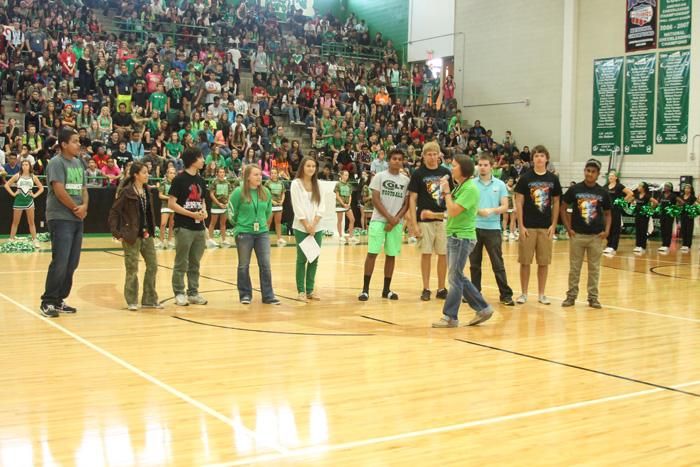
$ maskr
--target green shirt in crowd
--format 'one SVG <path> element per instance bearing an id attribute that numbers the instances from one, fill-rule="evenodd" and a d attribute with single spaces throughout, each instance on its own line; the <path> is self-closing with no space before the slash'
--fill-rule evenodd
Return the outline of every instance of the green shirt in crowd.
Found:
<path id="1" fill-rule="evenodd" d="M 350 184 L 346 182 L 338 181 L 334 191 L 338 194 L 345 204 L 349 204 L 351 200 L 352 192 L 352 188 Z M 340 202 L 336 199 L 336 207 L 343 207 Z"/>
<path id="2" fill-rule="evenodd" d="M 149 97 L 149 102 L 151 102 L 152 108 L 153 111 L 164 112 L 167 102 L 167 97 L 164 93 L 154 92 Z"/>
<path id="3" fill-rule="evenodd" d="M 266 187 L 270 190 L 274 204 L 277 206 L 280 206 L 285 192 L 285 187 L 283 183 L 279 180 L 275 182 L 271 180 L 266 182 Z"/>
<path id="4" fill-rule="evenodd" d="M 454 236 L 460 239 L 465 239 L 476 240 L 476 219 L 480 198 L 480 193 L 473 180 L 471 179 L 464 182 L 455 189 L 452 193 L 453 202 L 464 208 L 462 212 L 456 216 L 448 218 L 446 225 L 446 232 L 447 236 Z"/>

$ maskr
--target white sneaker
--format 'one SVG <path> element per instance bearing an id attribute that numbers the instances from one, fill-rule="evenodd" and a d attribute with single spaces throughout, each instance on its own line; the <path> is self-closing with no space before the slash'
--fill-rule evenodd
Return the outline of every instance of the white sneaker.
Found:
<path id="1" fill-rule="evenodd" d="M 351 236 L 347 241 L 352 244 L 357 244 L 359 243 L 359 239 L 357 237 L 353 236 Z"/>
<path id="2" fill-rule="evenodd" d="M 547 295 L 540 295 L 538 299 L 538 302 L 545 305 L 549 305 L 551 304 L 550 300 L 545 296 Z"/>
<path id="3" fill-rule="evenodd" d="M 138 305 L 134 304 L 129 304 L 127 307 L 128 310 L 131 311 L 137 311 L 138 309 Z"/>
<path id="4" fill-rule="evenodd" d="M 40 249 L 41 247 L 40 243 L 36 240 L 35 239 L 32 243 L 32 244 L 35 249 Z"/>
<path id="5" fill-rule="evenodd" d="M 163 250 L 166 248 L 166 244 L 157 240 L 155 242 L 154 248 L 157 250 Z"/>
<path id="6" fill-rule="evenodd" d="M 519 304 L 524 304 L 526 303 L 528 298 L 526 294 L 522 294 L 516 299 L 516 303 Z"/>
<path id="7" fill-rule="evenodd" d="M 205 298 L 198 294 L 196 295 L 188 296 L 187 299 L 190 304 L 199 305 L 206 305 L 208 302 Z"/>
<path id="8" fill-rule="evenodd" d="M 175 298 L 175 304 L 179 306 L 188 306 L 189 304 L 187 297 L 185 294 L 177 294 Z"/>
<path id="9" fill-rule="evenodd" d="M 604 254 L 609 254 L 613 252 L 614 250 L 610 247 L 606 247 L 603 251 Z"/>
<path id="10" fill-rule="evenodd" d="M 509 235 L 509 241 L 515 241 L 516 239 L 516 238 L 515 234 L 511 233 Z"/>
<path id="11" fill-rule="evenodd" d="M 232 244 L 227 240 L 223 240 L 220 246 L 223 248 L 228 248 L 232 247 Z"/>
<path id="12" fill-rule="evenodd" d="M 640 247 L 635 247 L 633 250 L 633 252 L 638 253 L 642 252 L 644 250 Z"/>
<path id="13" fill-rule="evenodd" d="M 209 248 L 217 248 L 219 247 L 218 243 L 214 240 L 210 238 L 211 239 L 208 239 L 206 243 L 208 249 Z"/>
<path id="14" fill-rule="evenodd" d="M 412 236 L 408 238 L 408 244 L 416 244 L 417 242 L 417 238 Z"/>
<path id="15" fill-rule="evenodd" d="M 348 243 L 348 239 L 346 237 L 342 236 L 340 237 L 339 238 L 339 244 L 344 244 Z"/>
<path id="16" fill-rule="evenodd" d="M 176 244 L 175 240 L 170 240 L 168 244 L 168 246 L 170 249 L 174 249 L 176 248 Z"/>
<path id="17" fill-rule="evenodd" d="M 553 241 L 555 241 L 559 240 L 559 238 L 556 234 L 554 235 L 553 236 Z"/>
<path id="18" fill-rule="evenodd" d="M 664 251 L 665 247 L 662 246 L 658 248 L 657 251 Z"/>
<path id="19" fill-rule="evenodd" d="M 681 247 L 680 251 L 683 253 L 688 253 L 689 251 L 689 247 L 685 246 Z"/>
<path id="20" fill-rule="evenodd" d="M 283 246 L 287 245 L 287 241 L 281 238 L 280 237 L 277 241 L 277 245 L 280 247 L 285 247 Z"/>

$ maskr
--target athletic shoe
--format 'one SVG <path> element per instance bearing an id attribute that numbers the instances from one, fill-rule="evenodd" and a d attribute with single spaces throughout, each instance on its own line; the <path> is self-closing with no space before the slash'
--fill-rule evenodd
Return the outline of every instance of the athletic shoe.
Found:
<path id="1" fill-rule="evenodd" d="M 643 254 L 645 253 L 645 249 L 641 248 L 638 249 L 640 250 L 635 249 L 634 252 L 638 256 Z"/>
<path id="2" fill-rule="evenodd" d="M 141 308 L 142 307 L 144 309 L 156 309 L 160 310 L 164 309 L 164 306 L 163 305 L 159 303 L 154 303 L 156 304 L 142 304 Z"/>
<path id="3" fill-rule="evenodd" d="M 240 301 L 241 304 L 245 305 L 249 305 L 251 302 L 251 298 L 249 297 L 243 297 Z"/>
<path id="4" fill-rule="evenodd" d="M 493 309 L 488 308 L 475 313 L 475 317 L 469 322 L 468 326 L 474 326 L 482 323 L 490 319 L 493 314 Z"/>
<path id="5" fill-rule="evenodd" d="M 688 248 L 690 247 L 684 246 L 682 247 L 681 247 L 680 251 L 683 253 L 688 253 L 690 249 Z"/>
<path id="6" fill-rule="evenodd" d="M 506 306 L 515 306 L 515 304 L 511 296 L 506 298 L 502 298 L 500 301 L 500 303 Z"/>
<path id="7" fill-rule="evenodd" d="M 570 297 L 568 297 L 562 302 L 561 306 L 564 307 L 571 307 L 575 305 L 575 299 Z"/>
<path id="8" fill-rule="evenodd" d="M 433 329 L 434 328 L 455 328 L 459 326 L 459 322 L 457 319 L 453 319 L 443 315 L 443 316 L 439 321 L 432 324 Z"/>
<path id="9" fill-rule="evenodd" d="M 191 295 L 187 297 L 187 299 L 190 304 L 199 305 L 206 305 L 208 302 L 204 297 L 199 294 L 195 294 L 197 295 Z"/>
<path id="10" fill-rule="evenodd" d="M 359 243 L 359 239 L 356 238 L 358 237 L 352 236 L 347 239 L 348 243 L 353 244 L 357 244 Z"/>
<path id="11" fill-rule="evenodd" d="M 383 291 L 382 295 L 382 299 L 383 298 L 391 300 L 398 300 L 399 298 L 399 296 L 395 293 L 391 291 L 389 291 L 385 293 Z"/>
<path id="12" fill-rule="evenodd" d="M 223 248 L 228 248 L 232 247 L 232 244 L 227 240 L 223 240 L 220 246 Z"/>
<path id="13" fill-rule="evenodd" d="M 601 309 L 602 307 L 601 303 L 596 299 L 589 299 L 588 302 L 590 307 L 597 309 Z"/>
<path id="14" fill-rule="evenodd" d="M 285 241 L 285 240 L 281 238 L 277 240 L 277 246 L 280 247 L 285 247 L 283 246 L 287 245 L 287 241 Z"/>
<path id="15" fill-rule="evenodd" d="M 420 298 L 423 301 L 429 301 L 431 298 L 431 291 L 428 289 L 423 289 Z"/>
<path id="16" fill-rule="evenodd" d="M 189 304 L 188 300 L 185 294 L 177 294 L 175 298 L 175 304 L 178 306 L 188 306 Z"/>
<path id="17" fill-rule="evenodd" d="M 517 298 L 516 303 L 517 304 L 524 304 L 526 303 L 528 298 L 526 294 L 522 294 Z"/>
<path id="18" fill-rule="evenodd" d="M 369 297 L 368 293 L 366 292 L 360 292 L 362 293 L 358 296 L 358 300 L 361 301 L 367 301 Z"/>
<path id="19" fill-rule="evenodd" d="M 69 306 L 65 301 L 64 299 L 56 308 L 60 313 L 71 314 L 75 314 L 78 310 L 74 307 Z"/>
<path id="20" fill-rule="evenodd" d="M 416 244 L 417 242 L 417 241 L 416 237 L 412 236 L 411 235 L 408 239 L 408 244 Z"/>
<path id="21" fill-rule="evenodd" d="M 436 298 L 438 299 L 442 299 L 442 300 L 446 299 L 448 293 L 447 289 L 443 288 L 436 291 Z"/>
<path id="22" fill-rule="evenodd" d="M 313 291 L 309 294 L 307 294 L 307 298 L 310 300 L 320 301 L 321 299 L 320 294 L 318 294 L 318 292 Z"/>
<path id="23" fill-rule="evenodd" d="M 540 295 L 538 298 L 538 302 L 545 305 L 550 305 L 551 303 L 549 299 L 544 295 Z"/>
<path id="24" fill-rule="evenodd" d="M 516 239 L 516 238 L 515 234 L 511 233 L 509 235 L 509 241 L 515 241 Z"/>
<path id="25" fill-rule="evenodd" d="M 614 252 L 616 250 L 614 250 L 610 247 L 606 247 L 603 251 L 604 254 L 610 254 Z"/>
<path id="26" fill-rule="evenodd" d="M 217 248 L 219 247 L 218 243 L 214 240 L 212 239 L 208 239 L 206 243 L 207 248 Z"/>
<path id="27" fill-rule="evenodd" d="M 275 297 L 275 298 L 272 299 L 267 301 L 263 301 L 264 304 L 277 305 L 281 305 L 281 304 L 280 300 Z"/>
<path id="28" fill-rule="evenodd" d="M 659 248 L 658 251 L 662 253 L 668 253 L 670 251 L 669 247 L 663 247 L 663 246 Z"/>
<path id="29" fill-rule="evenodd" d="M 170 240 L 168 243 L 168 247 L 171 249 L 175 249 L 176 248 L 176 244 L 175 240 Z"/>
<path id="30" fill-rule="evenodd" d="M 339 237 L 339 244 L 344 244 L 348 243 L 348 241 L 344 236 L 340 236 L 342 237 Z"/>
<path id="31" fill-rule="evenodd" d="M 556 234 L 554 235 L 553 236 L 552 240 L 555 241 L 559 240 L 559 238 Z"/>
<path id="32" fill-rule="evenodd" d="M 35 249 L 40 249 L 41 247 L 40 243 L 36 240 L 35 239 L 32 243 L 32 244 Z"/>
<path id="33" fill-rule="evenodd" d="M 637 246 L 633 250 L 633 252 L 638 253 L 643 251 L 643 249 L 642 248 Z"/>
<path id="34" fill-rule="evenodd" d="M 41 315 L 45 317 L 47 317 L 54 318 L 59 317 L 59 313 L 55 306 L 54 305 L 46 304 L 42 304 L 40 310 Z"/>
<path id="35" fill-rule="evenodd" d="M 157 250 L 163 250 L 167 248 L 167 243 L 156 241 L 155 244 L 154 248 Z"/>
<path id="36" fill-rule="evenodd" d="M 298 294 L 298 300 L 303 302 L 306 303 L 308 302 L 308 298 L 305 292 L 302 292 Z"/>
<path id="37" fill-rule="evenodd" d="M 137 311 L 138 309 L 138 305 L 136 304 L 129 304 L 127 308 L 130 311 Z"/>

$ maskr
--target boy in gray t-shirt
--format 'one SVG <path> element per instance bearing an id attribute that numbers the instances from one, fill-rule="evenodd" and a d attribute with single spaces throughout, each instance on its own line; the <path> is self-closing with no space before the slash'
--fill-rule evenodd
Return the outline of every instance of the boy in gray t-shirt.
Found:
<path id="1" fill-rule="evenodd" d="M 398 149 L 393 149 L 389 156 L 389 170 L 377 173 L 370 184 L 374 209 L 368 231 L 368 253 L 365 261 L 364 280 L 362 292 L 357 299 L 361 301 L 368 301 L 369 286 L 374 268 L 376 258 L 383 248 L 386 256 L 384 272 L 384 285 L 381 297 L 398 301 L 398 295 L 390 290 L 390 285 L 395 264 L 395 257 L 400 254 L 403 235 L 403 226 L 401 222 L 408 208 L 408 186 L 411 179 L 400 173 L 404 160 L 404 153 Z"/>

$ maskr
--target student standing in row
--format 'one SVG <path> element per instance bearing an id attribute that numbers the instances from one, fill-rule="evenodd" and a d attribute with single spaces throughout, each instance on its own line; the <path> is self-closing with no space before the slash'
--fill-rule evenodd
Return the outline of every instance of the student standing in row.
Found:
<path id="1" fill-rule="evenodd" d="M 401 221 L 408 209 L 408 202 L 407 195 L 410 179 L 401 173 L 405 156 L 400 149 L 393 149 L 389 155 L 389 169 L 378 173 L 374 176 L 370 184 L 372 192 L 372 204 L 374 208 L 368 231 L 368 252 L 364 267 L 364 281 L 362 291 L 358 297 L 359 301 L 367 301 L 369 297 L 369 287 L 377 256 L 384 247 L 385 259 L 382 298 L 387 298 L 391 300 L 398 300 L 399 296 L 390 289 L 396 258 L 400 253 L 403 236 L 403 225 Z"/>
<path id="2" fill-rule="evenodd" d="M 51 239 L 52 259 L 47 272 L 45 290 L 41 298 L 41 315 L 48 317 L 58 317 L 60 313 L 76 313 L 77 309 L 68 305 L 65 300 L 71 293 L 74 272 L 79 265 L 83 233 L 83 221 L 87 215 L 88 201 L 87 179 L 83 165 L 79 158 L 81 146 L 78 133 L 73 128 L 62 128 L 58 134 L 59 153 L 49 161 L 46 172 L 48 192 L 46 211 L 46 218 Z"/>
<path id="3" fill-rule="evenodd" d="M 476 218 L 479 207 L 479 191 L 472 179 L 474 172 L 474 164 L 467 155 L 458 155 L 453 159 L 452 177 L 456 185 L 451 192 L 449 182 L 446 178 L 440 180 L 441 189 L 445 195 L 448 219 L 446 224 L 447 244 L 448 280 L 450 287 L 443 308 L 443 318 L 431 326 L 438 328 L 450 328 L 459 326 L 458 313 L 462 299 L 466 300 L 471 308 L 475 311 L 475 316 L 468 325 L 477 325 L 486 321 L 492 317 L 493 310 L 473 284 L 465 277 L 463 272 L 469 255 L 476 244 Z"/>
<path id="4" fill-rule="evenodd" d="M 321 209 L 321 197 L 318 179 L 317 162 L 312 158 L 307 156 L 302 159 L 290 188 L 291 200 L 294 213 L 294 220 L 292 225 L 296 242 L 296 283 L 299 300 L 306 302 L 310 300 L 320 300 L 320 296 L 315 287 L 315 279 L 319 258 L 316 258 L 313 262 L 309 262 L 299 245 L 309 236 L 313 236 L 320 248 L 323 237 L 323 231 L 318 227 L 322 218 Z"/>
<path id="5" fill-rule="evenodd" d="M 607 190 L 596 183 L 600 174 L 601 164 L 597 159 L 591 159 L 586 162 L 584 173 L 584 181 L 576 184 L 568 189 L 562 200 L 562 215 L 563 221 L 569 235 L 569 257 L 570 265 L 566 298 L 562 303 L 562 307 L 569 307 L 574 306 L 578 294 L 581 269 L 585 255 L 588 264 L 587 299 L 590 307 L 598 309 L 602 308 L 599 299 L 598 291 L 603 243 L 610 233 L 612 220 L 610 197 Z M 570 207 L 573 209 L 571 214 L 566 210 Z"/>
<path id="6" fill-rule="evenodd" d="M 255 164 L 245 165 L 240 187 L 236 188 L 231 196 L 230 203 L 233 214 L 232 220 L 238 253 L 237 282 L 240 303 L 246 305 L 251 304 L 253 291 L 249 271 L 251 256 L 254 249 L 258 263 L 262 300 L 264 304 L 281 305 L 280 301 L 275 296 L 272 285 L 270 258 L 269 221 L 272 211 L 271 196 L 268 190 L 262 186 L 262 173 L 260 167 Z"/>
<path id="7" fill-rule="evenodd" d="M 216 178 L 210 183 L 209 190 L 209 196 L 211 204 L 211 218 L 209 224 L 207 246 L 211 248 L 215 248 L 219 246 L 214 239 L 214 230 L 218 225 L 221 237 L 221 247 L 227 248 L 231 246 L 227 239 L 227 207 L 230 196 L 233 190 L 233 185 L 226 177 L 226 169 L 223 167 L 219 167 L 216 172 Z"/>
<path id="8" fill-rule="evenodd" d="M 274 168 L 270 172 L 270 179 L 266 182 L 266 186 L 270 192 L 272 197 L 272 219 L 275 225 L 275 229 L 277 238 L 277 244 L 279 247 L 283 247 L 287 244 L 286 240 L 282 237 L 282 222 L 283 208 L 286 195 L 285 184 L 280 180 L 278 170 Z"/>
<path id="9" fill-rule="evenodd" d="M 176 170 L 172 167 L 167 169 L 165 177 L 160 183 L 158 187 L 159 197 L 161 203 L 160 244 L 155 247 L 165 249 L 169 247 L 175 248 L 174 231 L 174 211 L 168 207 L 169 193 L 172 182 L 176 175 Z M 166 241 L 166 231 L 169 231 L 168 236 Z"/>
<path id="10" fill-rule="evenodd" d="M 687 183 L 683 185 L 681 194 L 678 198 L 678 204 L 684 208 L 680 218 L 682 243 L 681 252 L 686 253 L 689 251 L 692 246 L 692 242 L 694 229 L 694 221 L 696 220 L 687 213 L 686 208 L 696 204 L 697 200 L 692 185 Z"/>
<path id="11" fill-rule="evenodd" d="M 172 277 L 172 284 L 176 306 L 186 306 L 190 304 L 207 305 L 207 300 L 199 294 L 199 279 L 200 263 L 206 247 L 206 233 L 204 221 L 208 216 L 205 203 L 207 188 L 205 181 L 199 174 L 204 165 L 204 159 L 200 149 L 196 145 L 185 149 L 181 156 L 186 170 L 175 177 L 170 188 L 168 206 L 175 214 L 175 227 L 176 253 Z M 187 290 L 184 279 L 187 274 Z"/>
<path id="12" fill-rule="evenodd" d="M 109 224 L 112 235 L 123 244 L 126 274 L 124 292 L 128 310 L 135 312 L 138 308 L 138 294 L 139 290 L 138 275 L 139 255 L 143 257 L 146 265 L 141 302 L 143 308 L 163 309 L 159 302 L 156 290 L 156 278 L 158 266 L 156 257 L 154 240 L 155 232 L 155 219 L 153 199 L 147 185 L 149 178 L 148 168 L 142 162 L 134 162 L 129 169 L 128 177 L 124 179 L 122 188 L 109 213 Z"/>
<path id="13" fill-rule="evenodd" d="M 634 254 L 642 254 L 646 251 L 649 225 L 649 214 L 642 209 L 648 204 L 654 209 L 658 203 L 651 195 L 648 189 L 648 184 L 645 182 L 640 182 L 637 188 L 633 193 L 634 197 L 633 201 L 634 205 L 635 227 L 635 243 Z"/>
<path id="14" fill-rule="evenodd" d="M 537 260 L 538 296 L 539 303 L 547 305 L 551 303 L 545 294 L 545 290 L 549 266 L 552 260 L 552 243 L 559 217 L 560 199 L 562 191 L 558 177 L 546 170 L 550 157 L 548 150 L 544 146 L 540 145 L 532 149 L 533 169 L 527 172 L 521 176 L 515 188 L 516 196 L 516 211 L 520 228 L 518 259 L 520 266 L 521 295 L 515 302 L 521 304 L 527 303 L 531 264 L 534 256 Z"/>
<path id="15" fill-rule="evenodd" d="M 612 221 L 610 232 L 607 241 L 607 246 L 604 251 L 605 254 L 614 255 L 618 249 L 620 236 L 622 227 L 622 209 L 614 204 L 617 199 L 624 199 L 630 203 L 634 198 L 634 193 L 620 182 L 616 171 L 611 171 L 608 175 L 608 181 L 607 190 L 612 203 L 611 212 Z"/>
<path id="16" fill-rule="evenodd" d="M 21 162 L 20 167 L 20 172 L 14 175 L 6 182 L 4 186 L 7 192 L 14 198 L 13 205 L 13 217 L 10 232 L 10 240 L 14 240 L 21 218 L 23 212 L 26 212 L 27 221 L 34 248 L 39 248 L 37 237 L 35 221 L 35 212 L 34 199 L 41 195 L 44 190 L 43 186 L 39 180 L 34 174 L 33 168 L 30 162 L 26 160 Z M 34 193 L 34 188 L 38 189 Z"/>
<path id="17" fill-rule="evenodd" d="M 667 213 L 666 209 L 677 204 L 676 203 L 677 196 L 673 191 L 673 184 L 669 182 L 664 183 L 662 192 L 659 197 L 658 204 L 660 211 L 660 228 L 661 232 L 662 246 L 658 248 L 658 251 L 662 253 L 669 253 L 673 235 L 673 229 L 675 222 L 675 218 Z"/>

